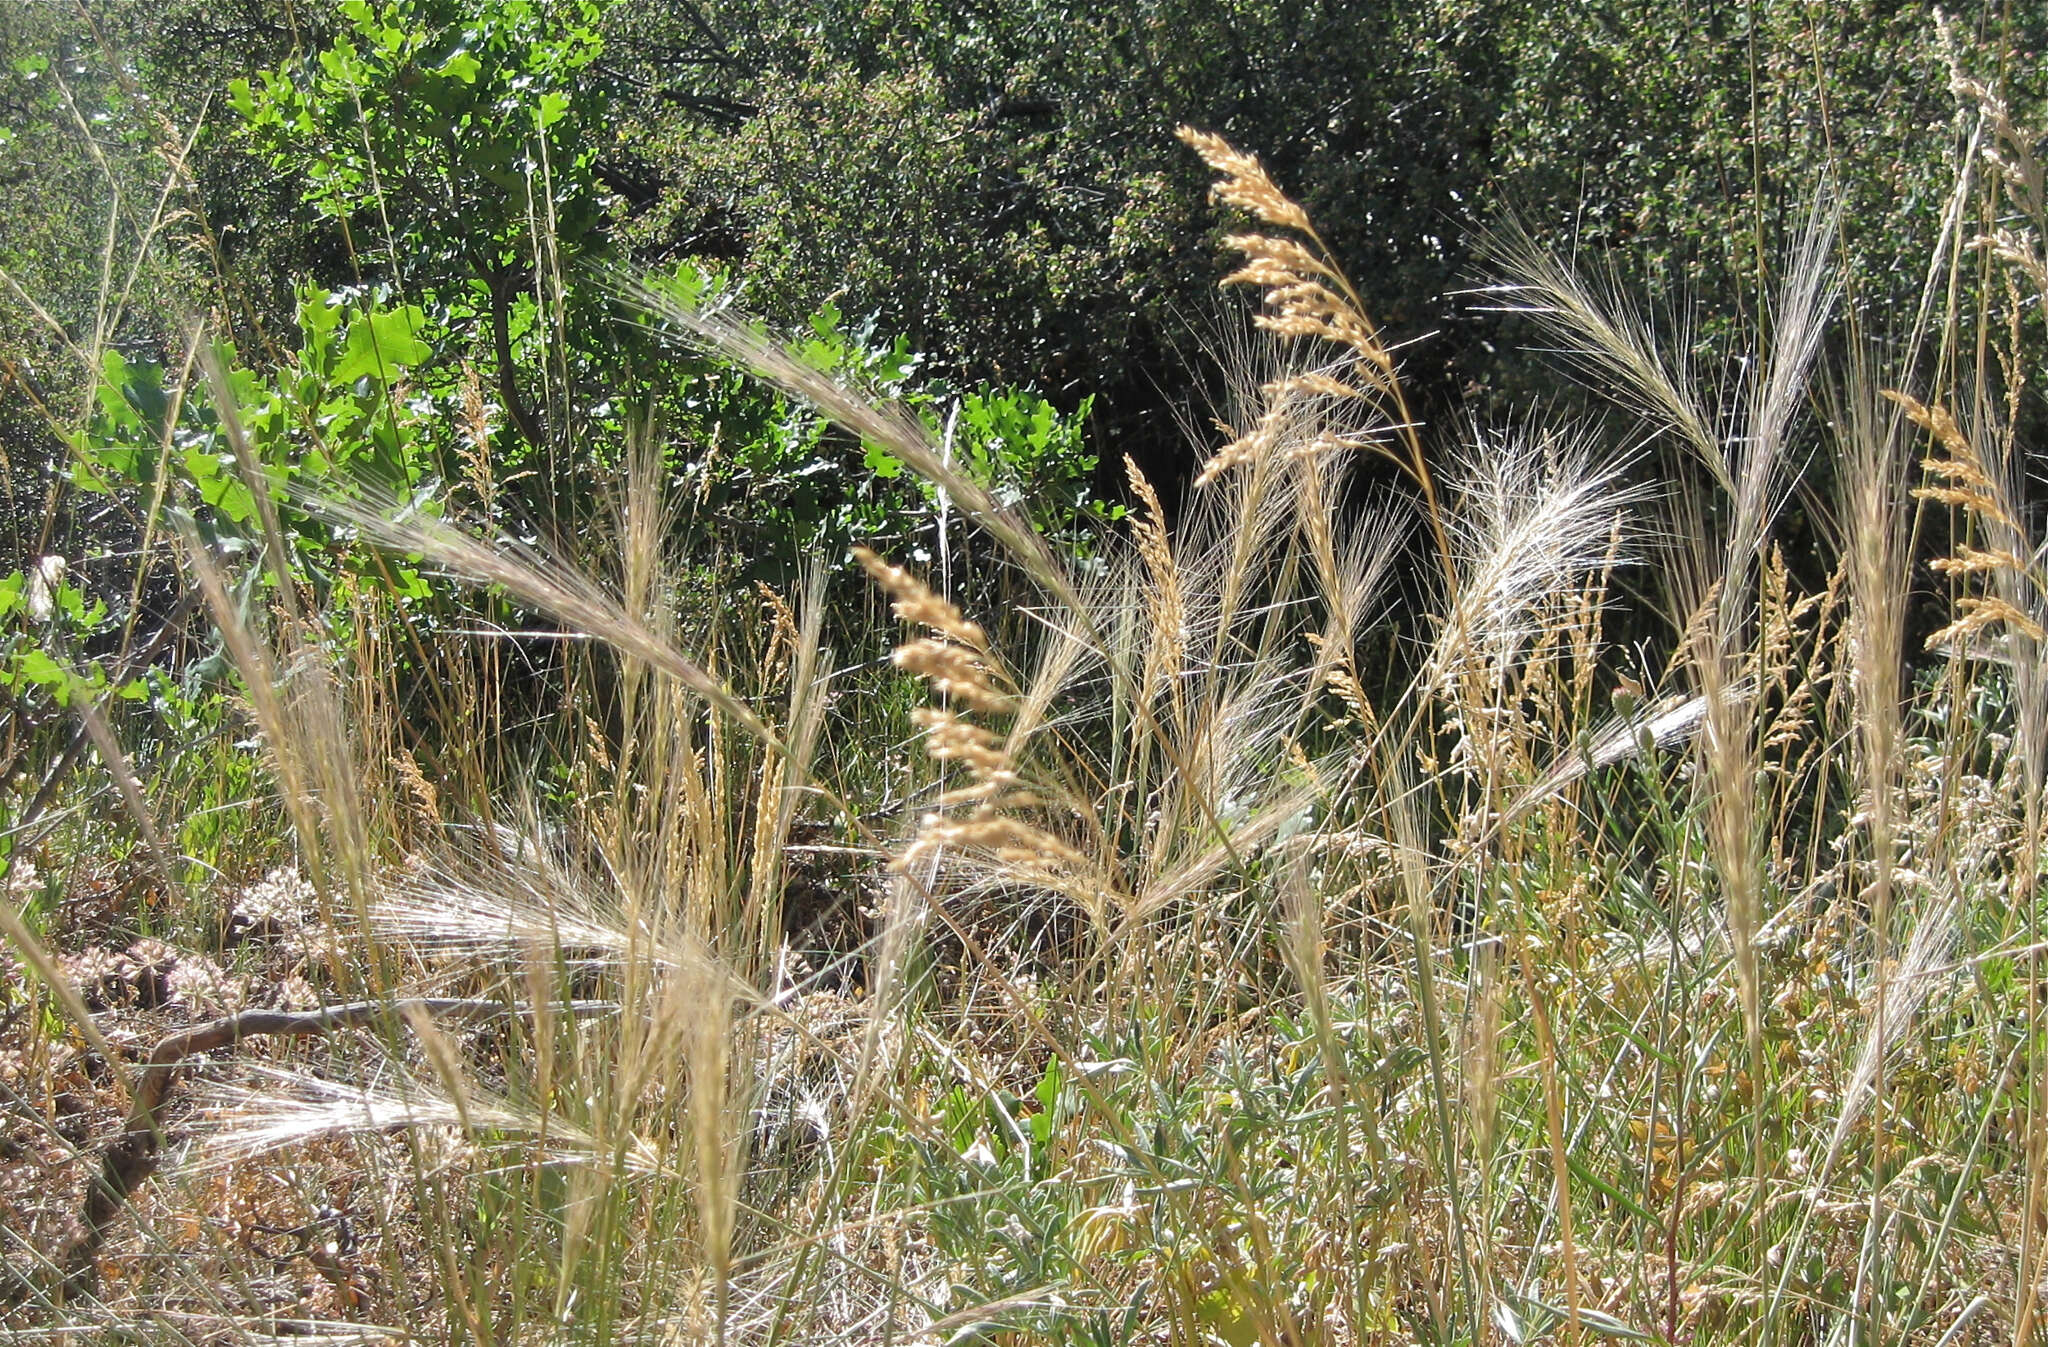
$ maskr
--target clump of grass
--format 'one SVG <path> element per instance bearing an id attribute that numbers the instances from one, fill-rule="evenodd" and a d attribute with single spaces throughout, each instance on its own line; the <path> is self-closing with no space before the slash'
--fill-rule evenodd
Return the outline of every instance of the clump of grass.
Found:
<path id="1" fill-rule="evenodd" d="M 1263 232 L 1231 236 L 1274 345 L 1246 368 L 1180 521 L 1132 464 L 1130 535 L 1074 564 L 948 459 L 917 420 L 862 399 L 732 316 L 648 302 L 928 477 L 1003 549 L 1017 609 L 973 614 L 891 559 L 856 557 L 906 627 L 884 680 L 837 674 L 822 578 L 797 595 L 744 596 L 752 619 L 685 627 L 657 453 L 635 445 L 609 540 L 565 557 L 361 500 L 307 502 L 467 585 L 496 588 L 580 639 L 547 749 L 555 781 L 438 778 L 389 682 L 389 614 L 323 639 L 281 565 L 276 612 L 244 612 L 216 555 L 188 541 L 187 566 L 234 660 L 324 928 L 300 974 L 356 1007 L 313 1045 L 198 1089 L 188 1188 L 143 1193 L 123 1256 L 188 1250 L 186 1263 L 67 1304 L 30 1268 L 15 1302 L 40 1327 L 184 1301 L 205 1333 L 257 1337 L 253 1232 L 186 1235 L 222 1175 L 305 1175 L 294 1202 L 337 1197 L 378 1239 L 305 1245 L 324 1329 L 432 1341 L 1517 1341 L 1544 1339 L 2026 1341 L 2034 1330 L 2047 1187 L 2038 1082 L 2043 582 L 2009 401 L 1976 390 L 1893 391 L 1862 346 L 1838 376 L 1816 373 L 1833 321 L 1833 215 L 1815 210 L 1753 358 L 1717 390 L 1600 285 L 1510 245 L 1520 298 L 1555 327 L 1642 437 L 1534 423 L 1428 435 L 1409 413 L 1397 357 L 1306 212 L 1227 141 L 1182 133 Z M 781 908 L 806 826 L 873 864 L 844 900 L 869 909 L 859 996 L 797 968 Z M 1782 527 L 1809 443 L 1836 465 L 1822 556 L 1788 563 Z M 886 780 L 833 759 L 848 702 L 882 686 L 890 735 Z M 1982 109 L 2008 205 L 2037 202 L 2039 175 L 2002 105 L 1960 80 Z M 56 1007 L 118 1058 L 93 1011 L 13 922 Z M 1661 601 L 1669 630 L 1633 651 L 1613 637 L 1627 594 Z M 1928 653 L 1908 641 L 1928 575 L 1953 589 Z M 2039 242 L 2010 227 L 1977 254 L 2025 277 Z M 1913 510 L 1952 512 L 1952 544 L 1919 564 L 1930 533 Z M 1414 534 L 1434 563 L 1425 582 L 1392 586 Z M 2009 324 L 2001 366 L 2015 382 L 2033 346 Z M 489 733 L 488 696 L 449 689 Z M 38 1026 L 45 1076 L 64 1051 Z M 1916 488 L 1907 447 L 1931 441 Z"/>

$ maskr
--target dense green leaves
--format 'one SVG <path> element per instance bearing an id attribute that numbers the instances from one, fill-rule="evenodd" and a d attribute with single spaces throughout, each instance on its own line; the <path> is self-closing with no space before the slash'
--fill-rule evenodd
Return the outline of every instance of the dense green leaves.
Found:
<path id="1" fill-rule="evenodd" d="M 294 17 L 246 0 L 234 5 L 114 6 L 90 33 L 56 13 L 7 18 L 5 174 L 30 186 L 11 211 L 4 267 L 48 314 L 5 305 L 0 376 L 34 395 L 1 411 L 17 512 L 43 501 L 45 472 L 94 498 L 181 480 L 219 537 L 249 533 L 258 505 L 201 389 L 178 386 L 193 309 L 218 316 L 239 418 L 309 554 L 326 535 L 290 508 L 290 482 L 360 476 L 408 496 L 449 490 L 515 537 L 578 536 L 630 434 L 657 433 L 687 501 L 676 546 L 709 563 L 779 578 L 804 557 L 864 542 L 910 557 L 936 554 L 947 504 L 878 445 L 857 444 L 728 366 L 664 343 L 622 315 L 604 278 L 612 262 L 653 263 L 703 299 L 719 273 L 811 362 L 865 391 L 909 404 L 958 463 L 1083 548 L 1107 435 L 1169 482 L 1180 426 L 1159 407 L 1166 355 L 1213 302 L 1219 230 L 1201 171 L 1169 135 L 1184 120 L 1226 132 L 1304 199 L 1396 341 L 1429 421 L 1491 394 L 1555 388 L 1539 356 L 1504 355 L 1499 316 L 1456 295 L 1484 271 L 1484 231 L 1510 213 L 1552 251 L 1591 253 L 1677 307 L 1695 299 L 1729 330 L 1761 321 L 1753 300 L 1821 184 L 1844 200 L 1857 320 L 1875 334 L 1920 278 L 1914 256 L 1944 203 L 1954 105 L 1930 18 L 1910 6 L 1761 4 L 1696 12 L 1646 0 L 1546 9 L 1503 0 L 1437 0 L 1406 7 L 1163 0 L 1110 10 L 1053 0 L 980 8 L 744 0 L 710 9 L 648 0 L 361 0 Z M 83 553 L 66 490 L 51 498 L 47 547 Z M 1727 343 L 1709 328 L 1696 355 L 1711 363 Z"/>
<path id="2" fill-rule="evenodd" d="M 400 397 L 396 385 L 431 356 L 424 313 L 417 306 L 354 308 L 326 291 L 309 287 L 300 303 L 301 347 L 283 368 L 268 376 L 240 364 L 232 346 L 220 351 L 234 418 L 279 510 L 317 570 L 331 531 L 295 505 L 291 489 L 296 482 L 339 492 L 352 483 L 406 496 L 437 488 L 436 447 L 426 429 L 421 406 Z M 74 438 L 73 485 L 92 493 L 155 486 L 161 470 L 190 488 L 203 508 L 194 518 L 211 537 L 252 539 L 258 523 L 258 503 L 232 446 L 212 387 L 194 386 L 179 401 L 175 424 L 158 365 L 131 362 L 110 348 L 104 359 L 95 415 Z M 160 460 L 165 445 L 173 450 L 168 466 Z"/>
<path id="3" fill-rule="evenodd" d="M 1255 153 L 1307 206 L 1405 350 L 1407 373 L 1434 417 L 1488 389 L 1548 386 L 1541 362 L 1502 344 L 1499 315 L 1453 294 L 1485 276 L 1483 240 L 1506 213 L 1522 220 L 1541 246 L 1611 267 L 1673 308 L 1755 317 L 1755 294 L 1822 191 L 1842 197 L 1854 239 L 1856 300 L 1875 333 L 1920 282 L 1915 250 L 1938 214 L 1954 147 L 1947 63 L 1925 9 L 1882 3 L 1689 7 L 1635 0 L 1557 7 L 1488 0 L 1385 6 L 1159 0 L 1111 9 L 1050 2 L 964 9 L 798 2 L 727 4 L 708 14 L 665 4 L 620 2 L 609 11 L 607 62 L 626 70 L 631 141 L 658 164 L 659 188 L 631 226 L 641 239 L 745 260 L 758 302 L 793 315 L 835 293 L 967 373 L 1029 382 L 1067 398 L 1097 390 L 1126 418 L 1150 404 L 1162 350 L 1209 308 L 1218 263 L 1203 179 L 1170 138 L 1178 122 L 1215 129 Z"/>
<path id="4" fill-rule="evenodd" d="M 435 287 L 455 275 L 521 265 L 536 217 L 549 220 L 556 246 L 573 253 L 602 218 L 590 169 L 594 154 L 589 122 L 602 116 L 600 88 L 585 75 L 601 50 L 594 3 L 548 4 L 516 0 L 478 7 L 423 0 L 381 4 L 354 0 L 340 7 L 348 31 L 294 62 L 227 81 L 228 100 L 275 168 L 303 178 L 303 200 L 322 214 L 350 223 L 358 241 L 381 241 L 395 273 Z"/>

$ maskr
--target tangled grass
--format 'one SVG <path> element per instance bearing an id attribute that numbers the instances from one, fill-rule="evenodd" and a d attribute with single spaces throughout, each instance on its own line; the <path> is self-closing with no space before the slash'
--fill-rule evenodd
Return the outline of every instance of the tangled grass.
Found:
<path id="1" fill-rule="evenodd" d="M 382 665 L 400 645 L 389 610 L 366 601 L 343 640 L 289 608 L 253 621 L 207 548 L 188 542 L 188 570 L 239 670 L 304 880 L 245 945 L 238 976 L 362 1010 L 290 1052 L 234 1028 L 139 1133 L 170 1143 L 170 1169 L 72 1278 L 58 1209 L 89 1197 L 92 1142 L 57 1128 L 59 1097 L 118 1104 L 134 1043 L 224 1006 L 137 991 L 138 956 L 85 966 L 7 917 L 25 974 L 8 994 L 10 1145 L 55 1186 L 11 1194 L 9 1334 L 407 1342 L 1505 1342 L 1625 1337 L 1670 1342 L 2029 1343 L 2038 1333 L 2048 1181 L 2039 958 L 2048 577 L 2016 440 L 2024 329 L 1988 327 L 2002 368 L 1956 377 L 1974 334 L 1932 305 L 1895 375 L 1836 331 L 1832 217 L 1816 210 L 1757 349 L 1726 386 L 1705 386 L 1646 324 L 1565 267 L 1505 244 L 1513 302 L 1548 322 L 1642 433 L 1632 459 L 1589 430 L 1529 423 L 1435 444 L 1407 409 L 1395 357 L 1310 220 L 1249 155 L 1190 131 L 1227 205 L 1266 230 L 1231 238 L 1274 345 L 1240 370 L 1224 436 L 1177 521 L 1133 465 L 1130 537 L 1078 566 L 949 462 L 918 424 L 829 381 L 740 322 L 645 296 L 655 318 L 740 358 L 929 478 L 997 544 L 1028 600 L 1009 613 L 966 613 L 909 568 L 859 557 L 905 629 L 890 675 L 838 670 L 824 588 L 767 597 L 754 621 L 685 629 L 657 455 L 635 455 L 612 551 L 575 559 L 520 550 L 362 502 L 319 505 L 458 581 L 497 588 L 581 637 L 553 744 L 570 803 L 427 775 Z M 1957 77 L 1982 112 L 1988 178 L 1971 165 L 1936 253 L 2040 283 L 2039 169 L 1992 94 Z M 807 963 L 785 907 L 799 883 L 824 883 L 854 938 Z M 1656 657 L 1611 639 L 1627 593 L 1670 619 Z M 1800 492 L 1826 551 L 1792 564 L 1779 541 Z M 504 732 L 462 665 L 446 681 L 479 738 Z M 1966 237 L 1967 201 L 2011 193 L 1999 232 Z M 1910 635 L 1929 604 L 1945 608 L 1925 652 Z"/>

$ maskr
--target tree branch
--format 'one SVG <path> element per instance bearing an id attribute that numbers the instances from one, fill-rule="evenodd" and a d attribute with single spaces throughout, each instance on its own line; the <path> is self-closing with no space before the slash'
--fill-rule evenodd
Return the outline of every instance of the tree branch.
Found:
<path id="1" fill-rule="evenodd" d="M 184 1060 L 192 1055 L 233 1047 L 247 1039 L 261 1037 L 305 1037 L 384 1022 L 403 1022 L 408 1015 L 423 1014 L 433 1018 L 485 1022 L 524 1013 L 525 1008 L 483 998 L 411 998 L 345 1003 L 307 1011 L 248 1010 L 173 1033 L 158 1042 L 140 1076 L 123 1130 L 105 1149 L 100 1174 L 89 1187 L 81 1219 L 84 1229 L 55 1267 L 61 1272 L 54 1290 L 59 1300 L 72 1300 L 90 1291 L 97 1277 L 97 1254 L 132 1193 L 155 1172 L 165 1138 L 158 1118 Z M 17 1304 L 37 1289 L 31 1274 L 21 1273 L 0 1289 L 0 1308 Z M 580 1001 L 567 1004 L 570 1013 L 616 1010 L 613 1003 Z"/>
<path id="2" fill-rule="evenodd" d="M 533 449 L 540 450 L 545 442 L 544 429 L 528 409 L 518 388 L 515 366 L 512 359 L 509 324 L 512 283 L 510 271 L 500 268 L 489 273 L 488 280 L 491 302 L 491 324 L 500 398 L 515 432 Z"/>

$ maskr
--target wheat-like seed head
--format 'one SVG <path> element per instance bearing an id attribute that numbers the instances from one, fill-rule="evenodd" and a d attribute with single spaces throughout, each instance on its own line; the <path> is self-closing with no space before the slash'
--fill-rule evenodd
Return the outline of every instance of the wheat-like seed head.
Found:
<path id="1" fill-rule="evenodd" d="M 913 863 L 918 854 L 935 847 L 946 846 L 984 852 L 1007 864 L 1027 866 L 1038 872 L 1067 874 L 1087 871 L 1090 865 L 1084 856 L 1048 831 L 1023 820 L 998 813 L 993 805 L 985 805 L 965 819 L 950 819 L 934 813 L 923 819 L 916 842 L 897 863 L 899 869 Z"/>
<path id="2" fill-rule="evenodd" d="M 1989 480 L 1983 471 L 1974 447 L 1958 426 L 1951 412 L 1944 406 L 1925 404 L 1898 390 L 1885 390 L 1882 396 L 1900 406 L 1910 420 L 1931 434 L 1951 455 L 1949 461 L 1930 461 L 1924 465 L 1931 471 L 1976 485 L 1987 485 Z"/>
<path id="3" fill-rule="evenodd" d="M 438 791 L 427 778 L 410 750 L 400 747 L 391 759 L 390 766 L 416 802 L 425 821 L 431 826 L 439 827 L 443 819 Z"/>
<path id="4" fill-rule="evenodd" d="M 1355 399 L 1365 395 L 1358 387 L 1319 371 L 1311 371 L 1269 381 L 1261 386 L 1261 391 L 1268 397 L 1275 400 L 1297 394 L 1323 395 L 1343 399 Z"/>
<path id="5" fill-rule="evenodd" d="M 855 547 L 853 554 L 867 572 L 893 601 L 891 610 L 906 623 L 925 626 L 977 651 L 987 651 L 986 635 L 979 625 L 966 619 L 955 605 L 935 593 L 908 571 L 887 562 L 866 547 Z"/>
<path id="6" fill-rule="evenodd" d="M 1251 430 L 1234 438 L 1211 456 L 1193 483 L 1198 488 L 1205 486 L 1238 467 L 1255 462 L 1264 457 L 1278 444 L 1287 405 L 1283 399 L 1268 407 Z"/>
<path id="7" fill-rule="evenodd" d="M 1393 462 L 1419 489 L 1448 583 L 1455 584 L 1446 525 L 1419 433 L 1399 381 L 1396 363 L 1359 295 L 1303 209 L 1276 186 L 1255 157 L 1238 151 L 1214 134 L 1182 126 L 1178 135 L 1220 176 L 1212 189 L 1213 199 L 1245 209 L 1265 223 L 1300 235 L 1296 238 L 1257 233 L 1230 235 L 1226 241 L 1245 261 L 1223 280 L 1223 286 L 1249 285 L 1262 292 L 1266 311 L 1254 317 L 1255 325 L 1289 342 L 1305 338 L 1333 343 L 1344 357 L 1327 369 L 1289 376 L 1262 386 L 1263 412 L 1249 432 L 1225 431 L 1234 438 L 1205 465 L 1195 485 L 1204 486 L 1238 466 L 1261 462 L 1283 437 L 1283 428 L 1300 420 L 1303 402 L 1325 398 L 1364 404 L 1372 423 L 1366 430 L 1311 432 L 1298 452 L 1308 457 L 1338 448 L 1368 448 Z"/>
<path id="8" fill-rule="evenodd" d="M 1936 483 L 1914 489 L 1915 497 L 1966 511 L 1983 522 L 1995 543 L 1986 549 L 1959 542 L 1951 556 L 1932 562 L 1937 572 L 1956 577 L 1983 575 L 2002 580 L 2010 595 L 2019 592 L 2011 588 L 2032 569 L 2017 547 L 2026 537 L 2009 502 L 2009 491 L 1987 466 L 1981 453 L 1945 406 L 1925 404 L 1901 392 L 1887 390 L 1883 396 L 1900 406 L 1907 418 L 1934 438 L 1945 456 L 1924 458 L 1921 466 Z M 2008 597 L 1984 596 L 1959 599 L 1957 619 L 1928 637 L 1927 648 L 1966 647 L 1971 639 L 1998 625 L 2038 642 L 2044 638 L 2043 624 Z"/>
<path id="9" fill-rule="evenodd" d="M 1176 133 L 1220 178 L 1211 190 L 1212 199 L 1238 207 L 1277 227 L 1308 231 L 1311 225 L 1305 211 L 1275 186 L 1256 156 L 1238 151 L 1219 135 L 1182 125 Z"/>
<path id="10" fill-rule="evenodd" d="M 1164 511 L 1157 493 L 1130 456 L 1124 457 L 1128 479 L 1145 511 L 1133 521 L 1133 534 L 1149 583 L 1142 591 L 1151 637 L 1146 653 L 1144 697 L 1149 701 L 1163 685 L 1179 701 L 1179 675 L 1184 666 L 1187 640 L 1187 604 L 1179 567 L 1166 531 Z"/>
<path id="11" fill-rule="evenodd" d="M 1233 234 L 1224 241 L 1245 258 L 1242 266 L 1224 279 L 1222 286 L 1248 285 L 1262 292 L 1269 312 L 1255 318 L 1257 325 L 1288 339 L 1307 337 L 1328 340 L 1357 354 L 1371 369 L 1365 390 L 1326 376 L 1311 376 L 1321 385 L 1313 390 L 1350 398 L 1390 392 L 1395 367 L 1372 322 L 1362 311 L 1343 273 L 1330 259 L 1305 210 L 1276 186 L 1255 157 L 1236 150 L 1220 137 L 1183 126 L 1178 134 L 1220 176 L 1210 195 L 1216 200 L 1248 211 L 1266 223 L 1302 234 L 1306 240 L 1263 234 Z M 1269 397 L 1280 398 L 1279 391 L 1268 389 Z"/>
<path id="12" fill-rule="evenodd" d="M 1376 726 L 1376 719 L 1362 687 L 1351 670 L 1342 663 L 1332 663 L 1325 673 L 1325 682 L 1343 701 L 1360 727 L 1369 734 Z"/>
<path id="13" fill-rule="evenodd" d="M 1390 378 L 1393 359 L 1379 341 L 1376 329 L 1357 309 L 1318 280 L 1261 266 L 1243 269 L 1226 278 L 1224 284 L 1253 284 L 1262 288 L 1272 312 L 1256 316 L 1255 324 L 1286 339 L 1311 338 L 1326 340 L 1353 350 Z"/>
<path id="14" fill-rule="evenodd" d="M 990 858 L 1011 878 L 1066 893 L 1099 914 L 1107 888 L 1084 856 L 1051 832 L 1004 811 L 1031 809 L 1042 803 L 1037 795 L 1023 788 L 1012 761 L 1013 743 L 993 730 L 970 721 L 959 711 L 920 707 L 912 716 L 925 733 L 926 753 L 936 761 L 960 763 L 973 778 L 972 784 L 943 791 L 936 810 L 921 818 L 914 837 L 890 865 L 895 874 L 909 874 L 944 849 L 974 852 Z M 887 563 L 867 549 L 856 549 L 860 563 L 893 600 L 897 616 L 938 633 L 902 644 L 893 653 L 893 662 L 969 712 L 1029 717 L 1028 710 L 998 684 L 984 631 L 904 569 Z M 967 818 L 952 818 L 941 810 L 972 805 Z"/>
<path id="15" fill-rule="evenodd" d="M 935 760 L 960 762 L 981 781 L 1014 781 L 1014 774 L 1009 772 L 1009 759 L 1001 737 L 993 731 L 968 721 L 958 714 L 931 708 L 919 708 L 913 712 L 913 721 L 926 731 L 926 753 Z"/>
<path id="16" fill-rule="evenodd" d="M 994 686 L 988 668 L 967 648 L 928 636 L 898 647 L 891 658 L 898 667 L 929 682 L 935 691 L 975 710 L 1000 714 L 1011 710 L 1011 698 Z"/>
<path id="17" fill-rule="evenodd" d="M 762 685 L 766 687 L 776 686 L 787 671 L 789 664 L 801 646 L 801 627 L 794 611 L 785 598 L 766 583 L 757 582 L 756 590 L 769 625 L 766 646 L 759 657 L 758 664 Z"/>
<path id="18" fill-rule="evenodd" d="M 1952 556 L 1934 559 L 1930 564 L 1937 572 L 1950 575 L 1972 575 L 2002 570 L 2024 572 L 2027 562 L 2011 549 L 1982 550 L 1966 544 L 1959 544 Z"/>
<path id="19" fill-rule="evenodd" d="M 2033 137 L 2014 120 L 2010 103 L 1993 85 L 1968 73 L 1963 64 L 1963 44 L 1957 40 L 1952 21 L 1937 9 L 1936 20 L 1940 43 L 1948 56 L 1951 70 L 1950 91 L 1961 101 L 1977 108 L 1990 135 L 1983 137 L 1979 151 L 2001 177 L 2006 194 L 2021 211 L 2037 217 L 2048 202 L 2048 189 L 2044 189 L 2044 167 L 2033 151 Z"/>
<path id="20" fill-rule="evenodd" d="M 2002 624 L 2036 642 L 2048 637 L 2048 631 L 2012 603 L 1994 596 L 1962 598 L 1958 603 L 1959 619 L 1928 637 L 1927 648 L 1933 649 L 1952 644 L 1966 648 L 1969 639 L 1994 626 Z"/>
<path id="21" fill-rule="evenodd" d="M 462 368 L 463 378 L 462 387 L 463 403 L 455 448 L 472 488 L 487 507 L 494 502 L 496 485 L 491 458 L 489 407 L 485 400 L 481 375 L 473 363 L 465 362 Z"/>
<path id="22" fill-rule="evenodd" d="M 1973 238 L 1968 245 L 1972 250 L 1987 252 L 1993 256 L 2012 265 L 2040 288 L 2048 289 L 2048 265 L 2030 238 L 2013 230 L 2003 228 Z"/>

